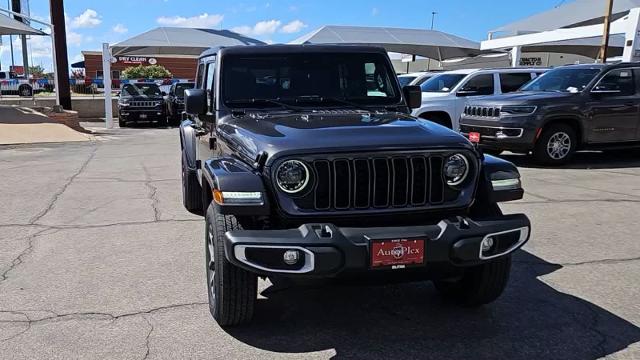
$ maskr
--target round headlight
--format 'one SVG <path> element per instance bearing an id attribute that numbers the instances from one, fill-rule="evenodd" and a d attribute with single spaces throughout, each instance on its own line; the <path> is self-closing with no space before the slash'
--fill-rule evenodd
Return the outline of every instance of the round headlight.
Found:
<path id="1" fill-rule="evenodd" d="M 304 189 L 308 183 L 310 178 L 308 167 L 303 162 L 296 160 L 287 160 L 278 167 L 275 174 L 277 185 L 283 191 L 287 193 L 296 193 Z"/>
<path id="2" fill-rule="evenodd" d="M 466 157 L 460 154 L 455 154 L 450 156 L 445 160 L 444 167 L 444 174 L 447 180 L 447 184 L 451 186 L 455 186 L 461 184 L 466 178 L 469 172 L 469 165 L 468 161 Z"/>

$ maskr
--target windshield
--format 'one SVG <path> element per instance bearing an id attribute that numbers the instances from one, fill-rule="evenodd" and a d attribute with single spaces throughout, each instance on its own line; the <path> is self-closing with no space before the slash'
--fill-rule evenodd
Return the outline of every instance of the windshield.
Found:
<path id="1" fill-rule="evenodd" d="M 187 89 L 193 89 L 195 84 L 191 83 L 178 83 L 180 84 L 176 84 L 175 91 L 175 95 L 179 97 L 184 97 L 184 91 Z"/>
<path id="2" fill-rule="evenodd" d="M 161 96 L 162 93 L 159 87 L 155 84 L 128 84 L 124 85 L 121 93 L 122 95 L 137 96 L 141 95 L 152 96 Z"/>
<path id="3" fill-rule="evenodd" d="M 410 83 L 418 77 L 414 76 L 399 76 L 398 79 L 401 87 L 403 87 L 410 84 Z"/>
<path id="4" fill-rule="evenodd" d="M 432 77 L 421 85 L 422 92 L 450 92 L 463 78 L 467 76 L 466 74 L 440 74 Z"/>
<path id="5" fill-rule="evenodd" d="M 253 106 L 265 107 L 282 106 L 272 102 L 254 100 L 276 100 L 282 103 L 294 103 L 303 106 L 307 102 L 318 106 L 318 98 L 322 98 L 321 104 L 348 106 L 343 101 L 348 101 L 362 105 L 384 105 L 397 104 L 401 99 L 392 71 L 385 56 L 377 53 L 315 53 L 289 54 L 247 55 L 227 55 L 224 59 L 222 79 L 222 97 L 226 105 L 233 107 Z"/>
<path id="6" fill-rule="evenodd" d="M 559 68 L 547 72 L 541 75 L 521 88 L 520 91 L 543 91 L 566 92 L 578 92 L 583 90 L 601 70 L 597 68 Z"/>

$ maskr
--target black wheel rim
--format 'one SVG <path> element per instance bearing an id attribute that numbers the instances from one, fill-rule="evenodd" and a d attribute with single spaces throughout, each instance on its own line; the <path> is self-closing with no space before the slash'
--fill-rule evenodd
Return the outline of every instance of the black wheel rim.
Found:
<path id="1" fill-rule="evenodd" d="M 211 300 L 211 304 L 215 303 L 214 302 L 216 293 L 215 288 L 215 255 L 214 238 L 213 227 L 211 223 L 207 223 L 206 240 L 206 248 L 207 254 L 206 258 L 207 278 L 208 293 Z"/>

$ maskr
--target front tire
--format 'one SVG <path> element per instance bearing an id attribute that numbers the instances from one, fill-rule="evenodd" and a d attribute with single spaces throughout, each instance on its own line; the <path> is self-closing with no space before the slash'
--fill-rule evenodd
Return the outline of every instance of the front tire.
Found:
<path id="1" fill-rule="evenodd" d="M 26 85 L 23 85 L 19 87 L 19 96 L 24 97 L 31 97 L 33 94 L 33 90 L 30 86 Z"/>
<path id="2" fill-rule="evenodd" d="M 247 323 L 252 319 L 257 295 L 257 275 L 249 272 L 234 265 L 227 260 L 225 254 L 223 236 L 228 231 L 242 229 L 235 216 L 218 214 L 213 204 L 210 204 L 207 210 L 205 220 L 205 245 L 206 257 L 207 285 L 210 312 L 219 325 L 223 327 L 238 325 Z"/>
<path id="3" fill-rule="evenodd" d="M 121 117 L 118 118 L 119 123 L 119 127 L 121 128 L 125 128 L 127 125 L 126 120 Z"/>
<path id="4" fill-rule="evenodd" d="M 577 146 L 577 138 L 575 130 L 571 126 L 560 123 L 552 124 L 548 127 L 544 129 L 534 148 L 533 153 L 534 160 L 539 164 L 555 166 L 567 163 L 573 155 Z"/>
<path id="5" fill-rule="evenodd" d="M 466 268 L 462 277 L 454 281 L 434 281 L 435 288 L 446 298 L 467 306 L 475 307 L 490 303 L 497 299 L 503 292 L 508 282 L 511 266 L 511 256 L 507 255 L 484 264 Z"/>

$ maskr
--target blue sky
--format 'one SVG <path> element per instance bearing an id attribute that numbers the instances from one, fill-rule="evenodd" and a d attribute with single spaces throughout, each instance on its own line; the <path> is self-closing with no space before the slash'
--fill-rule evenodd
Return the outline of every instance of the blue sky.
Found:
<path id="1" fill-rule="evenodd" d="M 287 42 L 323 25 L 344 25 L 387 26 L 417 28 L 429 28 L 431 23 L 431 12 L 436 10 L 435 29 L 478 41 L 485 39 L 488 31 L 496 27 L 557 6 L 562 0 L 517 1 L 509 0 L 439 0 L 406 0 L 402 1 L 352 0 L 216 1 L 180 0 L 65 0 L 65 12 L 67 16 L 67 33 L 70 62 L 81 61 L 80 50 L 99 50 L 103 42 L 115 43 L 158 26 L 189 26 L 231 29 L 262 40 L 272 42 Z M 30 52 L 34 63 L 51 68 L 50 41 L 48 37 L 34 37 L 30 42 Z M 31 16 L 49 21 L 49 0 L 30 0 Z M 10 61 L 8 36 L 3 36 L 3 45 L 0 54 L 2 69 L 7 69 Z M 21 64 L 20 50 L 16 49 L 16 65 Z M 0 1 L 0 7 L 6 8 L 6 1 Z"/>

